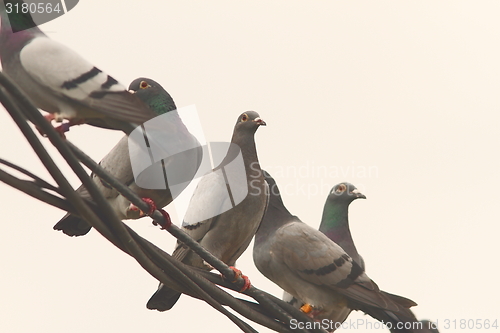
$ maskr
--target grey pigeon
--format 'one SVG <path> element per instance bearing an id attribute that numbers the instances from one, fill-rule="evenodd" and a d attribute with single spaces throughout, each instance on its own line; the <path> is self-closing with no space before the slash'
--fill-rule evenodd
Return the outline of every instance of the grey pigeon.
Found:
<path id="1" fill-rule="evenodd" d="M 202 178 L 194 192 L 183 221 L 182 229 L 215 256 L 230 266 L 234 266 L 236 261 L 248 246 L 260 224 L 266 208 L 268 198 L 267 191 L 267 185 L 263 177 L 259 163 L 254 138 L 254 134 L 259 126 L 266 125 L 257 112 L 249 111 L 239 116 L 235 126 L 230 148 L 222 161 L 213 171 Z M 169 310 L 180 297 L 180 293 L 161 284 L 147 304 L 147 308 L 161 311 Z M 208 270 L 212 269 L 195 253 L 182 243 L 178 242 L 172 256 L 186 264 Z"/>
<path id="2" fill-rule="evenodd" d="M 183 145 L 187 143 L 191 146 L 199 148 L 188 151 L 184 154 L 178 154 L 167 160 L 170 164 L 176 163 L 180 164 L 186 173 L 189 180 L 193 178 L 202 160 L 202 149 L 197 140 L 188 130 L 177 113 L 176 106 L 172 98 L 162 86 L 153 80 L 146 78 L 138 78 L 131 83 L 129 88 L 138 98 L 146 103 L 158 115 L 169 114 L 169 121 L 161 137 L 174 141 L 183 141 Z M 151 190 L 139 187 L 135 182 L 130 159 L 128 136 L 124 136 L 112 150 L 101 160 L 100 165 L 120 181 L 125 184 L 139 196 L 153 200 L 158 208 L 166 206 L 173 200 L 173 196 L 169 188 Z M 145 215 L 112 187 L 94 174 L 90 176 L 95 184 L 107 199 L 120 219 L 136 219 Z M 91 227 L 86 221 L 75 215 L 67 214 L 54 226 L 54 230 L 61 230 L 69 236 L 79 236 L 88 233 Z M 83 198 L 91 199 L 85 187 L 81 186 L 76 190 Z M 97 211 L 97 215 L 102 215 Z"/>
<path id="3" fill-rule="evenodd" d="M 274 179 L 266 174 L 270 192 L 269 205 L 260 227 L 256 234 L 253 252 L 254 262 L 261 273 L 296 298 L 303 300 L 306 304 L 301 308 L 316 320 L 327 319 L 339 323 L 343 322 L 352 310 L 360 310 L 384 322 L 417 322 L 409 307 L 416 305 L 411 300 L 381 292 L 376 284 L 369 278 L 361 267 L 338 245 L 321 232 L 305 224 L 297 217 L 292 215 L 285 207 Z"/>
<path id="4" fill-rule="evenodd" d="M 365 271 L 365 265 L 363 259 L 357 251 L 350 231 L 349 224 L 348 213 L 349 205 L 356 199 L 361 198 L 366 199 L 366 196 L 359 191 L 353 184 L 346 182 L 335 185 L 330 191 L 325 203 L 319 231 L 323 232 L 326 236 L 337 244 Z M 305 303 L 292 297 L 291 295 L 285 292 L 283 299 L 299 307 Z M 381 291 L 381 292 L 396 302 L 401 301 L 406 305 L 406 299 L 396 295 L 391 294 Z M 421 330 L 416 323 L 414 327 L 413 332 L 430 332 L 428 328 L 429 324 L 425 322 Z M 396 328 L 390 328 L 391 332 L 405 332 Z M 385 313 L 392 318 L 397 318 L 395 314 Z M 397 324 L 398 320 L 396 319 L 392 324 Z"/>
<path id="5" fill-rule="evenodd" d="M 357 251 L 352 238 L 349 226 L 348 215 L 348 210 L 350 203 L 356 199 L 361 198 L 366 199 L 366 196 L 359 191 L 353 184 L 343 182 L 334 186 L 330 192 L 325 203 L 321 222 L 319 230 L 338 245 L 364 270 L 365 268 L 364 261 Z M 298 300 L 285 291 L 282 299 L 299 307 L 305 303 Z"/>
<path id="6" fill-rule="evenodd" d="M 35 24 L 29 12 L 25 13 L 15 10 L 8 16 L 5 7 L 5 3 L 13 4 L 13 8 L 22 7 L 23 2 L 19 0 L 2 0 L 0 4 L 1 27 L 0 34 L 0 55 L 3 71 L 11 80 L 15 82 L 37 107 L 51 113 L 45 118 L 61 122 L 64 118 L 70 121 L 58 128 L 62 131 L 67 131 L 71 125 L 85 123 L 100 127 L 121 130 L 129 134 L 134 128 L 148 120 L 153 118 L 157 115 L 136 96 L 130 93 L 116 80 L 88 62 L 69 48 L 47 37 Z"/>

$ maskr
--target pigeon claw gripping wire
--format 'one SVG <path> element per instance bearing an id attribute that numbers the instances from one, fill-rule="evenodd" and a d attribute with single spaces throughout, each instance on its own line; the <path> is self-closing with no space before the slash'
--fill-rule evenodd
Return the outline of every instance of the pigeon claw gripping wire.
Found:
<path id="1" fill-rule="evenodd" d="M 47 114 L 43 116 L 50 124 L 54 119 L 55 121 L 55 116 L 51 113 Z M 36 125 L 35 126 L 35 127 L 40 134 L 41 135 L 44 137 L 47 137 L 46 133 L 44 132 L 40 126 Z M 63 138 L 64 136 L 63 131 L 56 129 L 61 135 Z"/>
<path id="2" fill-rule="evenodd" d="M 66 138 L 64 134 L 64 133 L 69 132 L 71 127 L 76 125 L 80 125 L 85 123 L 85 121 L 81 119 L 71 119 L 67 122 L 63 123 L 60 125 L 56 127 L 54 127 L 55 131 L 59 133 L 61 137 L 65 139 Z M 43 117 L 50 123 L 55 120 L 57 121 L 56 115 L 52 114 L 48 114 Z M 36 124 L 35 127 L 40 134 L 44 137 L 47 137 L 46 133 L 38 126 Z"/>
<path id="3" fill-rule="evenodd" d="M 65 138 L 65 137 L 64 133 L 69 131 L 71 126 L 71 124 L 69 123 L 64 123 L 59 126 L 54 128 L 56 132 L 58 132 L 61 136 L 61 137 Z"/>
<path id="4" fill-rule="evenodd" d="M 247 290 L 251 287 L 251 283 L 248 277 L 244 275 L 242 275 L 243 281 L 244 279 L 244 284 L 240 291 L 241 292 L 243 292 Z"/>
<path id="5" fill-rule="evenodd" d="M 147 204 L 149 208 L 148 212 L 146 213 L 145 213 L 138 207 L 132 203 L 129 206 L 128 210 L 133 211 L 138 211 L 139 213 L 139 217 L 142 217 L 148 215 L 152 215 L 153 213 L 157 208 L 155 202 L 150 198 L 145 197 L 140 199 Z"/>
<path id="6" fill-rule="evenodd" d="M 55 115 L 51 113 L 44 115 L 44 118 L 49 122 L 51 122 L 56 119 Z"/>
<path id="7" fill-rule="evenodd" d="M 155 202 L 150 198 L 145 197 L 140 199 L 147 204 L 148 204 L 149 208 L 149 210 L 146 215 L 152 215 L 157 208 Z"/>
<path id="8" fill-rule="evenodd" d="M 242 272 L 238 269 L 233 266 L 229 266 L 230 269 L 233 270 L 234 274 L 234 280 L 231 282 L 235 283 L 240 276 L 244 281 L 244 284 L 240 291 L 241 292 L 243 292 L 247 290 L 251 287 L 251 283 L 248 277 L 242 274 Z"/>
<path id="9" fill-rule="evenodd" d="M 152 222 L 154 226 L 160 225 L 160 229 L 162 230 L 166 230 L 170 228 L 172 224 L 170 216 L 165 210 L 161 209 L 159 209 L 159 211 L 163 216 L 165 220 L 165 224 L 161 224 L 153 220 Z"/>

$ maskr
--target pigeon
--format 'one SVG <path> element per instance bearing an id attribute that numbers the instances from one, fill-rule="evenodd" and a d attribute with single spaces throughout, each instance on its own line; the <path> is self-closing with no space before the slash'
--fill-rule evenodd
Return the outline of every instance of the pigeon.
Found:
<path id="1" fill-rule="evenodd" d="M 359 191 L 353 184 L 345 182 L 335 185 L 330 192 L 324 206 L 323 214 L 319 230 L 338 245 L 364 270 L 365 266 L 364 261 L 357 251 L 353 241 L 349 227 L 348 214 L 348 209 L 351 202 L 359 198 L 366 199 L 366 196 Z M 284 290 L 283 300 L 299 307 L 305 303 L 298 300 Z"/>
<path id="2" fill-rule="evenodd" d="M 264 172 L 269 186 L 270 195 L 268 208 L 255 237 L 253 256 L 256 267 L 265 276 L 294 297 L 306 303 L 300 309 L 316 320 L 327 319 L 334 323 L 342 323 L 352 310 L 360 310 L 380 320 L 393 323 L 404 322 L 416 322 L 417 320 L 409 308 L 416 305 L 412 300 L 382 292 L 375 283 L 366 274 L 361 266 L 355 261 L 337 244 L 320 231 L 309 226 L 288 211 L 284 205 L 275 181 L 270 175 Z"/>
<path id="3" fill-rule="evenodd" d="M 160 84 L 149 78 L 138 78 L 131 83 L 129 88 L 138 98 L 146 103 L 157 115 L 168 114 L 169 118 L 168 128 L 165 128 L 165 138 L 173 140 L 181 140 L 196 148 L 184 154 L 174 155 L 175 163 L 180 163 L 192 180 L 202 160 L 202 149 L 198 141 L 188 130 L 177 113 L 176 106 L 171 96 Z M 173 196 L 169 188 L 157 189 L 152 190 L 139 187 L 135 182 L 130 159 L 128 136 L 125 135 L 109 153 L 101 160 L 100 165 L 102 167 L 121 182 L 127 185 L 134 193 L 143 198 L 149 198 L 159 208 L 166 206 L 173 200 Z M 109 202 L 120 219 L 138 219 L 145 214 L 132 204 L 115 189 L 93 173 L 91 177 L 94 183 Z M 90 224 L 77 215 L 67 214 L 54 226 L 54 230 L 60 230 L 70 236 L 81 236 L 89 232 L 91 228 Z M 89 194 L 83 185 L 76 190 L 83 198 L 92 200 Z M 97 215 L 103 217 L 97 210 Z"/>
<path id="4" fill-rule="evenodd" d="M 321 222 L 319 230 L 336 243 L 357 263 L 365 270 L 365 264 L 363 259 L 358 253 L 350 231 L 348 217 L 348 210 L 349 206 L 354 200 L 359 198 L 366 199 L 366 196 L 359 191 L 352 183 L 344 182 L 334 186 L 328 196 L 325 203 Z M 421 329 L 415 324 L 414 332 L 437 332 L 429 328 L 432 323 L 424 320 Z M 399 296 L 380 291 L 393 299 L 398 299 Z M 391 327 L 390 332 L 401 332 L 403 331 Z"/>
<path id="5" fill-rule="evenodd" d="M 366 195 L 362 194 L 352 183 L 343 182 L 334 186 L 328 196 L 325 203 L 321 222 L 319 230 L 341 247 L 364 271 L 365 267 L 363 259 L 358 253 L 353 241 L 349 227 L 348 214 L 348 209 L 351 202 L 359 198 L 366 199 Z M 297 299 L 285 291 L 282 299 L 300 308 L 305 302 Z M 414 329 L 415 332 L 430 332 L 428 321 L 422 321 L 423 324 L 422 329 Z M 383 293 L 397 300 L 398 296 L 381 291 Z M 391 332 L 401 332 L 401 330 L 391 329 Z"/>
<path id="6" fill-rule="evenodd" d="M 212 254 L 234 269 L 236 274 L 242 274 L 233 267 L 236 261 L 248 246 L 259 226 L 265 211 L 268 199 L 267 188 L 259 163 L 254 139 L 254 135 L 258 127 L 266 125 L 257 112 L 247 111 L 239 116 L 235 126 L 229 150 L 219 165 L 201 179 L 196 188 L 191 199 L 182 224 L 182 229 Z M 161 284 L 147 304 L 147 308 L 162 311 L 169 310 L 178 300 L 180 293 Z M 172 256 L 186 264 L 208 270 L 213 269 L 199 256 L 182 243 L 178 242 Z M 244 289 L 250 285 L 247 279 Z"/>
<path id="7" fill-rule="evenodd" d="M 127 91 L 125 87 L 112 77 L 90 63 L 69 48 L 47 37 L 35 24 L 29 12 L 25 12 L 13 10 L 7 15 L 5 3 L 12 4 L 13 8 L 22 7 L 23 1 L 19 0 L 2 0 L 0 4 L 1 27 L 0 34 L 0 55 L 3 72 L 26 94 L 37 108 L 49 112 L 45 119 L 61 122 L 66 118 L 70 121 L 57 128 L 61 133 L 65 132 L 73 125 L 85 123 L 108 129 L 117 129 L 129 133 L 140 124 L 155 117 L 155 113 L 135 95 Z"/>

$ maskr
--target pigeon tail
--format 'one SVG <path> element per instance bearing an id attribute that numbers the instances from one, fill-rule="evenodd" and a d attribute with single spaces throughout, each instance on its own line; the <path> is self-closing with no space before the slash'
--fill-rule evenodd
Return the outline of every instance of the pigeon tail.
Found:
<path id="1" fill-rule="evenodd" d="M 65 234 L 69 236 L 82 236 L 88 233 L 92 228 L 90 224 L 80 217 L 76 215 L 71 214 L 67 213 L 57 224 L 54 225 L 53 229 L 61 231 Z"/>
<path id="2" fill-rule="evenodd" d="M 161 312 L 169 310 L 174 306 L 182 294 L 172 289 L 168 288 L 161 284 L 158 289 L 152 296 L 147 303 L 147 308 L 151 310 L 156 310 Z"/>
<path id="3" fill-rule="evenodd" d="M 386 324 L 392 333 L 420 333 L 429 332 L 417 319 L 413 313 L 409 308 L 418 304 L 407 298 L 382 291 L 380 292 L 400 307 L 399 311 L 394 312 L 370 306 L 364 306 L 359 309 L 372 317 Z"/>

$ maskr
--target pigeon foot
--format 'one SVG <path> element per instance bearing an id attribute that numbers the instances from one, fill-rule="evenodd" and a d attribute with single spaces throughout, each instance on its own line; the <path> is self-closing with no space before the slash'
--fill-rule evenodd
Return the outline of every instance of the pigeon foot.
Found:
<path id="1" fill-rule="evenodd" d="M 152 222 L 154 226 L 160 225 L 160 229 L 162 230 L 166 230 L 170 228 L 172 224 L 171 219 L 169 215 L 165 210 L 161 209 L 159 209 L 159 211 L 163 216 L 165 220 L 166 221 L 162 224 L 155 221 Z"/>
<path id="2" fill-rule="evenodd" d="M 230 269 L 233 270 L 234 274 L 234 281 L 231 282 L 235 283 L 236 282 L 239 277 L 240 277 L 244 280 L 244 284 L 240 291 L 241 292 L 243 292 L 247 290 L 251 287 L 251 283 L 248 277 L 242 274 L 242 272 L 238 269 L 233 266 L 229 266 Z"/>
<path id="3" fill-rule="evenodd" d="M 66 138 L 64 133 L 69 131 L 71 126 L 80 125 L 85 123 L 85 121 L 81 119 L 71 119 L 71 120 L 56 127 L 54 127 L 55 131 L 59 133 L 62 138 Z M 43 116 L 50 123 L 53 121 L 61 122 L 63 120 L 59 120 L 54 114 L 51 113 Z M 38 126 L 35 126 L 38 131 L 43 137 L 47 137 L 46 133 Z"/>
<path id="4" fill-rule="evenodd" d="M 133 212 L 138 215 L 139 218 L 148 215 L 152 215 L 153 213 L 157 208 L 155 202 L 150 198 L 144 197 L 146 198 L 140 198 L 147 204 L 148 204 L 149 209 L 147 213 L 145 213 L 138 207 L 132 203 L 131 202 L 127 210 Z M 128 212 L 127 215 L 129 215 Z"/>

